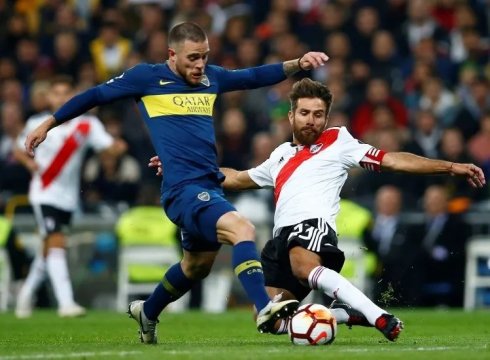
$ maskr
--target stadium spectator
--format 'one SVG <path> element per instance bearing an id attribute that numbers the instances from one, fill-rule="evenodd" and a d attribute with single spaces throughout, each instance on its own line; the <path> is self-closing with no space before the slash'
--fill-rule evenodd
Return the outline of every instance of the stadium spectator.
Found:
<path id="1" fill-rule="evenodd" d="M 97 79 L 99 82 L 107 80 L 119 73 L 124 69 L 125 60 L 129 54 L 132 46 L 131 41 L 121 36 L 117 23 L 110 21 L 106 21 L 101 26 L 99 36 L 90 43 L 90 51 L 95 67 L 97 75 Z"/>
<path id="2" fill-rule="evenodd" d="M 434 39 L 437 47 L 443 49 L 448 49 L 447 41 L 448 43 L 447 32 L 431 17 L 431 5 L 429 2 L 422 0 L 412 0 L 407 2 L 407 13 L 408 17 L 406 21 L 400 29 L 398 42 L 401 46 L 404 55 L 409 54 L 412 50 L 418 46 L 420 42 L 426 39 Z"/>
<path id="3" fill-rule="evenodd" d="M 398 96 L 402 95 L 403 91 L 403 80 L 400 68 L 399 69 L 400 60 L 395 40 L 392 34 L 385 30 L 377 30 L 373 36 L 371 50 L 372 57 L 369 63 L 371 70 L 371 75 L 374 77 L 384 78 L 389 84 L 394 93 Z"/>
<path id="4" fill-rule="evenodd" d="M 375 33 L 380 27 L 378 10 L 376 8 L 368 6 L 358 8 L 355 14 L 354 25 L 349 35 L 350 37 L 350 43 L 353 44 L 352 51 L 352 57 L 356 59 L 362 59 L 368 62 L 372 61 L 372 53 L 371 51 Z"/>
<path id="5" fill-rule="evenodd" d="M 487 167 L 490 165 L 490 112 L 486 112 L 486 113 L 482 115 L 480 122 L 480 128 L 479 132 L 474 135 L 470 140 L 468 144 L 468 152 L 478 163 Z"/>
<path id="6" fill-rule="evenodd" d="M 394 115 L 397 125 L 402 128 L 407 126 L 408 120 L 407 110 L 403 104 L 393 96 L 389 87 L 386 81 L 380 78 L 374 78 L 369 80 L 366 91 L 366 100 L 358 106 L 354 113 L 352 120 L 352 131 L 358 138 L 362 138 L 368 130 L 374 129 L 374 114 L 375 108 L 379 105 L 384 105 L 390 108 Z"/>
<path id="7" fill-rule="evenodd" d="M 466 98 L 463 98 L 463 102 L 452 112 L 452 119 L 448 120 L 448 124 L 461 130 L 465 140 L 467 140 L 479 131 L 479 121 L 482 114 L 490 108 L 490 89 L 489 80 L 483 77 L 479 77 L 470 85 L 470 92 Z"/>
<path id="8" fill-rule="evenodd" d="M 451 201 L 450 206 L 454 205 L 455 207 L 451 207 L 451 211 L 456 212 L 462 212 L 467 210 L 472 203 L 482 199 L 485 193 L 480 189 L 471 189 L 464 186 L 464 180 L 457 177 L 434 177 L 436 176 L 430 178 L 430 184 L 436 184 L 444 186 L 448 190 Z M 454 162 L 477 162 L 469 154 L 462 134 L 459 128 L 452 127 L 451 128 L 447 128 L 443 131 L 441 139 L 439 156 L 443 159 Z"/>
<path id="9" fill-rule="evenodd" d="M 58 316 L 63 317 L 77 317 L 85 314 L 85 309 L 75 302 L 66 259 L 66 239 L 61 228 L 70 224 L 72 213 L 78 208 L 80 174 L 83 157 L 88 148 L 92 147 L 97 151 L 105 151 L 117 156 L 126 150 L 126 144 L 120 141 L 116 141 L 106 132 L 98 119 L 87 115 L 77 117 L 72 122 L 53 131 L 53 135 L 37 149 L 37 156 L 34 161 L 22 148 L 28 134 L 50 116 L 48 111 L 29 117 L 23 133 L 18 136 L 15 157 L 33 174 L 29 191 L 29 200 L 37 217 L 39 230 L 43 238 L 42 248 L 33 261 L 27 278 L 18 296 L 15 313 L 18 318 L 29 318 L 32 313 L 32 296 L 48 274 L 58 305 Z M 52 80 L 49 95 L 50 110 L 53 111 L 73 96 L 73 84 L 71 78 L 59 77 Z"/>
<path id="10" fill-rule="evenodd" d="M 75 79 L 77 78 L 79 68 L 83 62 L 87 60 L 83 55 L 80 49 L 79 41 L 75 33 L 71 31 L 64 31 L 56 34 L 54 38 L 54 48 L 53 65 L 55 73 L 59 75 L 68 75 Z"/>
<path id="11" fill-rule="evenodd" d="M 310 52 L 295 60 L 236 71 L 229 71 L 220 67 L 207 65 L 209 46 L 206 34 L 197 24 L 186 22 L 173 27 L 169 34 L 169 58 L 167 62 L 157 65 L 141 64 L 106 82 L 74 97 L 29 134 L 25 143 L 28 153 L 33 156 L 35 147 L 44 141 L 49 130 L 95 106 L 123 98 L 135 98 L 150 132 L 153 143 L 167 171 L 162 184 L 162 202 L 168 217 L 182 228 L 183 260 L 170 268 L 151 296 L 145 301 L 138 300 L 130 303 L 128 312 L 137 322 L 140 328 L 140 338 L 145 343 L 155 343 L 157 318 L 165 307 L 188 291 L 194 282 L 207 276 L 222 243 L 233 245 L 232 263 L 238 278 L 259 312 L 257 319 L 257 329 L 268 333 L 277 316 L 282 317 L 289 315 L 297 306 L 297 301 L 276 299 L 270 301 L 263 285 L 263 274 L 256 252 L 253 226 L 225 200 L 220 186 L 223 176 L 216 163 L 215 135 L 212 119 L 213 107 L 216 95 L 222 92 L 270 85 L 282 81 L 289 75 L 323 65 L 328 59 L 326 54 L 319 52 Z"/>
<path id="12" fill-rule="evenodd" d="M 414 269 L 419 275 L 420 301 L 418 305 L 425 306 L 444 306 L 461 307 L 463 303 L 465 264 L 465 247 L 470 234 L 469 226 L 464 222 L 459 214 L 448 213 L 449 201 L 449 195 L 445 187 L 435 185 L 428 187 L 424 195 L 423 203 L 426 219 L 424 223 L 408 230 L 412 235 L 412 239 L 420 239 L 419 252 L 413 262 Z"/>
<path id="13" fill-rule="evenodd" d="M 408 232 L 408 226 L 403 221 L 401 212 L 403 207 L 402 192 L 400 188 L 390 185 L 380 187 L 375 196 L 375 214 L 373 224 L 365 230 L 363 238 L 366 246 L 376 254 L 378 262 L 374 276 L 373 298 L 387 306 L 418 306 L 419 283 L 416 281 L 420 279 L 418 272 L 420 269 L 413 267 L 419 245 L 416 238 Z"/>
<path id="14" fill-rule="evenodd" d="M 15 157 L 14 152 L 16 138 L 21 132 L 24 126 L 24 115 L 21 107 L 18 102 L 4 102 L 0 109 L 0 173 L 2 174 L 0 178 L 0 208 L 4 209 L 4 207 L 12 195 L 18 195 L 27 193 L 29 182 L 29 173 Z"/>
<path id="15" fill-rule="evenodd" d="M 293 132 L 293 142 L 286 142 L 275 149 L 267 161 L 256 167 L 245 171 L 239 171 L 228 168 L 221 168 L 226 177 L 223 183 L 224 189 L 239 190 L 273 187 L 276 206 L 274 221 L 273 239 L 267 243 L 262 253 L 262 261 L 270 297 L 282 293 L 289 298 L 301 300 L 313 289 L 319 289 L 330 297 L 344 302 L 363 314 L 365 318 L 360 324 L 374 326 L 383 333 L 386 338 L 394 342 L 403 327 L 400 320 L 377 306 L 347 280 L 337 273 L 342 267 L 345 258 L 343 252 L 337 248 L 337 240 L 335 219 L 339 209 L 340 191 L 347 177 L 347 169 L 361 167 L 373 171 L 396 171 L 417 174 L 434 174 L 461 175 L 475 188 L 481 187 L 486 183 L 482 170 L 473 164 L 452 163 L 448 161 L 423 158 L 409 153 L 387 152 L 367 144 L 361 143 L 351 136 L 345 128 L 330 128 L 326 130 L 330 105 L 333 100 L 331 92 L 325 85 L 305 78 L 294 85 L 290 95 L 291 109 L 288 115 Z M 343 320 L 336 317 L 341 323 L 354 324 L 347 311 Z M 285 332 L 287 321 L 283 320 L 277 332 Z"/>
<path id="16" fill-rule="evenodd" d="M 439 146 L 442 135 L 442 130 L 435 115 L 431 111 L 421 110 L 417 112 L 417 113 L 413 121 L 412 135 L 409 141 L 405 145 L 404 150 L 426 157 L 434 158 L 439 156 Z"/>

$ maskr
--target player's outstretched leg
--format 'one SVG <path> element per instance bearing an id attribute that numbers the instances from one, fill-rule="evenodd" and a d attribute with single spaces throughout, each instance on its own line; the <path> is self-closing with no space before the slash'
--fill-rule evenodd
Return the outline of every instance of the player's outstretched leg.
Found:
<path id="1" fill-rule="evenodd" d="M 403 322 L 392 314 L 385 313 L 378 317 L 375 323 L 375 327 L 390 341 L 395 341 L 398 337 L 404 326 Z"/>
<path id="2" fill-rule="evenodd" d="M 270 333 L 274 332 L 274 326 L 277 320 L 280 319 L 285 318 L 293 314 L 297 309 L 300 303 L 296 300 L 290 300 L 280 301 L 282 297 L 282 294 L 278 294 L 258 313 L 256 322 L 258 331 L 262 333 Z"/>
<path id="3" fill-rule="evenodd" d="M 338 324 L 344 323 L 351 328 L 353 326 L 357 326 L 374 327 L 369 322 L 362 312 L 352 308 L 350 305 L 334 300 L 331 304 L 329 308 L 336 318 Z"/>
<path id="4" fill-rule="evenodd" d="M 156 327 L 158 320 L 153 321 L 148 319 L 143 311 L 143 307 L 145 302 L 142 300 L 137 300 L 130 303 L 127 313 L 128 313 L 130 318 L 132 318 L 137 322 L 139 326 L 139 330 L 140 338 L 142 343 L 151 344 L 157 344 L 157 334 Z"/>
<path id="5" fill-rule="evenodd" d="M 375 304 L 364 294 L 351 283 L 341 275 L 332 270 L 322 266 L 318 266 L 311 271 L 308 277 L 309 284 L 312 289 L 319 289 L 332 298 L 337 299 L 348 304 L 353 308 L 360 311 L 370 323 L 383 333 L 388 340 L 393 341 L 397 339 L 403 327 L 403 323 L 397 318 L 387 312 Z"/>

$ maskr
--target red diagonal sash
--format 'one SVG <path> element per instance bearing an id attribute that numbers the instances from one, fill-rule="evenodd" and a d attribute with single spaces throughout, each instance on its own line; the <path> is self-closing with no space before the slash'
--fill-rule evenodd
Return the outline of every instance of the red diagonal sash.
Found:
<path id="1" fill-rule="evenodd" d="M 335 128 L 325 131 L 324 131 L 316 143 L 322 145 L 321 149 L 317 152 L 313 153 L 310 150 L 311 147 L 305 147 L 300 151 L 285 164 L 278 174 L 275 186 L 274 192 L 275 202 L 277 203 L 279 197 L 281 192 L 282 188 L 295 171 L 301 164 L 315 155 L 323 151 L 331 145 L 337 139 L 339 130 L 340 129 Z"/>
<path id="2" fill-rule="evenodd" d="M 41 176 L 42 187 L 45 188 L 49 186 L 52 182 L 59 174 L 62 170 L 65 165 L 71 157 L 83 142 L 87 136 L 89 132 L 90 128 L 90 123 L 86 122 L 81 122 L 74 130 L 72 134 L 68 137 L 63 145 L 54 158 L 51 163 Z"/>

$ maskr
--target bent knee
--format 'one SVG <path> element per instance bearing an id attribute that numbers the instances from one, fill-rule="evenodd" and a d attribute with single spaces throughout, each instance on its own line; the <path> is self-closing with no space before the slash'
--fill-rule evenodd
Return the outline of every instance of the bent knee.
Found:
<path id="1" fill-rule="evenodd" d="M 195 280 L 200 280 L 206 278 L 210 272 L 212 267 L 212 263 L 195 261 L 193 262 L 188 262 L 182 261 L 182 268 L 185 275 L 189 278 Z"/>
<path id="2" fill-rule="evenodd" d="M 223 243 L 235 244 L 242 241 L 248 240 L 254 241 L 255 237 L 255 227 L 249 220 L 235 212 L 226 214 L 223 218 L 219 220 L 217 229 L 219 241 Z"/>

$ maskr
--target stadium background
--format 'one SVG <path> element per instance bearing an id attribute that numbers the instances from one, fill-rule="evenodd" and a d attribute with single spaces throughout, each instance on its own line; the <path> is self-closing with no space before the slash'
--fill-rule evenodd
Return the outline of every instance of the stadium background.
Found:
<path id="1" fill-rule="evenodd" d="M 27 192 L 29 174 L 12 157 L 12 145 L 28 116 L 46 109 L 47 80 L 57 74 L 68 74 L 75 79 L 79 91 L 107 80 L 139 62 L 161 62 L 167 57 L 167 31 L 172 25 L 185 20 L 195 21 L 206 29 L 211 47 L 210 62 L 230 68 L 245 67 L 297 58 L 310 49 L 324 51 L 331 57 L 326 66 L 312 73 L 300 74 L 327 83 L 335 94 L 335 103 L 330 116 L 330 125 L 345 125 L 361 140 L 390 151 L 406 150 L 426 156 L 461 162 L 475 162 L 490 176 L 489 5 L 485 0 L 384 0 L 337 0 L 280 0 L 274 1 L 202 0 L 122 1 L 0 0 L 0 174 L 0 208 L 8 212 L 8 204 Z M 83 304 L 95 307 L 112 307 L 112 292 L 97 298 L 98 289 L 114 290 L 117 268 L 116 259 L 117 245 L 112 230 L 121 213 L 138 204 L 142 192 L 156 194 L 160 182 L 146 165 L 154 150 L 132 101 L 122 101 L 94 110 L 111 133 L 129 142 L 129 153 L 119 159 L 88 157 L 83 173 L 82 203 L 75 232 L 88 231 L 74 236 L 72 256 L 74 286 Z M 220 165 L 242 169 L 260 164 L 275 146 L 290 138 L 287 95 L 294 78 L 270 88 L 226 94 L 220 98 L 215 115 Z M 424 221 L 422 197 L 426 188 L 433 184 L 444 185 L 450 197 L 449 211 L 460 215 L 470 226 L 470 236 L 490 234 L 490 192 L 488 186 L 480 191 L 471 190 L 464 181 L 451 177 L 415 177 L 404 175 L 354 172 L 344 189 L 343 196 L 373 213 L 375 192 L 384 185 L 394 185 L 402 190 L 404 219 L 416 225 Z M 270 230 L 272 199 L 269 191 L 258 191 L 246 195 L 228 194 L 238 207 L 258 225 L 260 241 L 266 240 Z M 35 237 L 28 209 L 20 209 L 13 222 L 26 242 Z M 82 290 L 91 287 L 91 293 Z"/>

